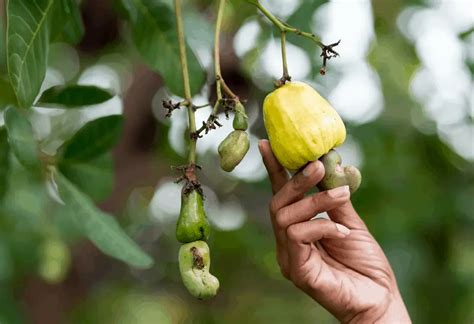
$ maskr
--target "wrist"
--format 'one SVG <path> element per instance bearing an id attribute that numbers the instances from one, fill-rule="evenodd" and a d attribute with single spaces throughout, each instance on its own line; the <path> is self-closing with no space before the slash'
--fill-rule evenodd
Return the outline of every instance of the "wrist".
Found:
<path id="1" fill-rule="evenodd" d="M 375 323 L 400 323 L 407 324 L 411 323 L 411 320 L 405 305 L 400 295 L 396 294 L 398 295 L 392 302 L 387 309 L 387 310 Z"/>
<path id="2" fill-rule="evenodd" d="M 412 323 L 405 305 L 399 293 L 397 293 L 388 305 L 384 311 L 379 311 L 369 310 L 354 317 L 349 323 L 353 324 L 358 323 L 389 323 L 408 324 Z"/>

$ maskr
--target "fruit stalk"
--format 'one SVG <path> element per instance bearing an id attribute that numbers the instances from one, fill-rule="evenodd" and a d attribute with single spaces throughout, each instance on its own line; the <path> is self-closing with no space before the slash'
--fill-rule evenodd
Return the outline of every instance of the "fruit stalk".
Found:
<path id="1" fill-rule="evenodd" d="M 196 123 L 195 119 L 194 108 L 191 101 L 191 93 L 189 79 L 189 75 L 186 52 L 182 14 L 181 1 L 179 0 L 174 0 L 175 13 L 176 19 L 179 48 L 180 61 L 182 73 L 184 94 L 185 99 L 188 112 L 189 134 L 194 134 L 196 131 Z M 189 164 L 196 164 L 196 147 L 197 137 L 193 136 L 190 136 L 190 144 L 188 156 L 188 160 Z"/>
<path id="2" fill-rule="evenodd" d="M 286 31 L 282 31 L 281 34 L 281 45 L 282 61 L 283 71 L 283 75 L 282 79 L 285 81 L 290 81 L 291 79 L 290 75 L 289 75 L 287 62 L 286 49 Z"/>
<path id="3" fill-rule="evenodd" d="M 214 70 L 216 82 L 216 93 L 217 99 L 213 109 L 212 114 L 216 115 L 222 98 L 221 82 L 219 80 L 223 77 L 221 76 L 220 59 L 220 32 L 222 23 L 222 19 L 225 5 L 225 0 L 219 0 L 216 20 L 216 24 L 214 36 Z"/>
<path id="4" fill-rule="evenodd" d="M 216 83 L 216 100 L 210 115 L 200 128 L 194 133 L 196 138 L 201 137 L 201 134 L 204 130 L 206 134 L 212 129 L 223 126 L 218 122 L 218 110 L 224 103 L 223 90 L 229 98 L 236 104 L 240 103 L 238 96 L 229 88 L 221 74 L 220 57 L 220 35 L 226 0 L 219 0 L 218 5 L 215 30 L 214 35 L 214 75 Z M 196 105 L 192 107 L 196 109 Z"/>
<path id="5" fill-rule="evenodd" d="M 239 98 L 226 83 L 221 73 L 220 58 L 220 35 L 225 5 L 226 0 L 219 0 L 218 3 L 215 32 L 214 35 L 214 66 L 216 85 L 217 98 L 216 105 L 214 108 L 213 114 L 217 114 L 218 105 L 223 98 L 222 91 L 224 91 L 229 97 L 237 102 L 240 102 Z"/>

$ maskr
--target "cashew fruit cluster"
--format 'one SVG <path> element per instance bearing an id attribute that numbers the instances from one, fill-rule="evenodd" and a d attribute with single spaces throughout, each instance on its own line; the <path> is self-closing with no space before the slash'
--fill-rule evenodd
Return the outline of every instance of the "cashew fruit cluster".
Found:
<path id="1" fill-rule="evenodd" d="M 220 165 L 223 170 L 227 172 L 231 172 L 242 160 L 245 156 L 249 149 L 249 138 L 246 132 L 248 125 L 248 118 L 245 112 L 244 106 L 239 102 L 236 102 L 233 124 L 234 130 L 221 142 L 218 148 L 218 151 L 220 159 Z"/>
<path id="2" fill-rule="evenodd" d="M 203 205 L 203 197 L 199 190 L 194 190 L 187 192 L 183 189 L 181 199 L 181 204 L 180 213 L 176 228 L 176 234 L 177 240 L 183 243 L 179 251 L 179 267 L 182 280 L 189 293 L 199 299 L 205 299 L 213 297 L 217 294 L 219 287 L 219 280 L 209 272 L 210 262 L 210 257 L 209 248 L 206 242 L 210 233 L 210 226 Z"/>
<path id="3" fill-rule="evenodd" d="M 302 82 L 288 82 L 271 93 L 264 99 L 263 110 L 264 122 L 272 149 L 279 162 L 290 171 L 297 171 L 310 162 L 319 159 L 323 162 L 326 171 L 324 179 L 320 183 L 319 188 L 325 190 L 348 184 L 352 193 L 359 187 L 361 180 L 361 175 L 357 168 L 350 166 L 342 168 L 340 165 L 341 161 L 339 154 L 332 149 L 344 143 L 346 136 L 346 131 L 343 121 L 331 105 L 312 87 Z"/>

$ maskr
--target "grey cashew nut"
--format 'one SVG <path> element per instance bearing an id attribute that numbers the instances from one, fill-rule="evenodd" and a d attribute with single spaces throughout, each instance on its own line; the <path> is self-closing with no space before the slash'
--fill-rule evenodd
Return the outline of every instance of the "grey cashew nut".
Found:
<path id="1" fill-rule="evenodd" d="M 182 280 L 190 294 L 199 299 L 208 299 L 213 297 L 217 294 L 219 287 L 219 280 L 209 272 L 210 264 L 210 257 L 209 248 L 206 242 L 202 241 L 196 241 L 182 245 L 179 251 L 179 267 Z"/>
<path id="2" fill-rule="evenodd" d="M 321 182 L 317 185 L 320 190 L 327 190 L 346 185 L 348 185 L 351 193 L 355 192 L 360 186 L 362 177 L 360 172 L 355 166 L 349 166 L 341 167 L 341 157 L 335 150 L 331 150 L 326 154 L 319 159 L 323 164 L 325 168 L 325 175 Z"/>

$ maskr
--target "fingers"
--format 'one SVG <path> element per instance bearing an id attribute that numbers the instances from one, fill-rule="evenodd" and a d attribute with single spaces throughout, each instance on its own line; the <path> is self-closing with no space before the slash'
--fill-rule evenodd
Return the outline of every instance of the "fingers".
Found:
<path id="1" fill-rule="evenodd" d="M 355 229 L 368 230 L 366 225 L 355 210 L 350 200 L 349 200 L 331 210 L 328 210 L 328 215 L 330 219 L 338 223 L 344 224 L 347 228 Z"/>
<path id="2" fill-rule="evenodd" d="M 312 243 L 320 240 L 324 238 L 339 239 L 344 238 L 350 234 L 350 230 L 345 226 L 326 219 L 317 219 L 295 224 L 288 227 L 286 231 L 289 260 L 292 268 L 300 268 L 306 263 L 311 253 L 311 249 L 314 247 Z"/>
<path id="3" fill-rule="evenodd" d="M 337 188 L 315 194 L 307 197 L 288 206 L 281 208 L 275 215 L 275 222 L 280 229 L 285 229 L 292 224 L 303 222 L 309 220 L 319 213 L 329 211 L 342 205 L 349 201 L 350 197 L 349 186 L 343 186 Z"/>
<path id="4" fill-rule="evenodd" d="M 313 161 L 306 166 L 303 171 L 298 173 L 279 190 L 275 195 L 272 201 L 272 212 L 276 213 L 281 208 L 290 204 L 301 198 L 306 192 L 317 184 L 324 176 L 324 165 L 319 161 Z"/>
<path id="5" fill-rule="evenodd" d="M 274 194 L 280 190 L 284 185 L 288 181 L 289 177 L 288 173 L 284 167 L 280 164 L 272 152 L 270 144 L 268 140 L 260 140 L 258 145 L 263 161 L 268 173 L 272 186 L 272 190 Z"/>

